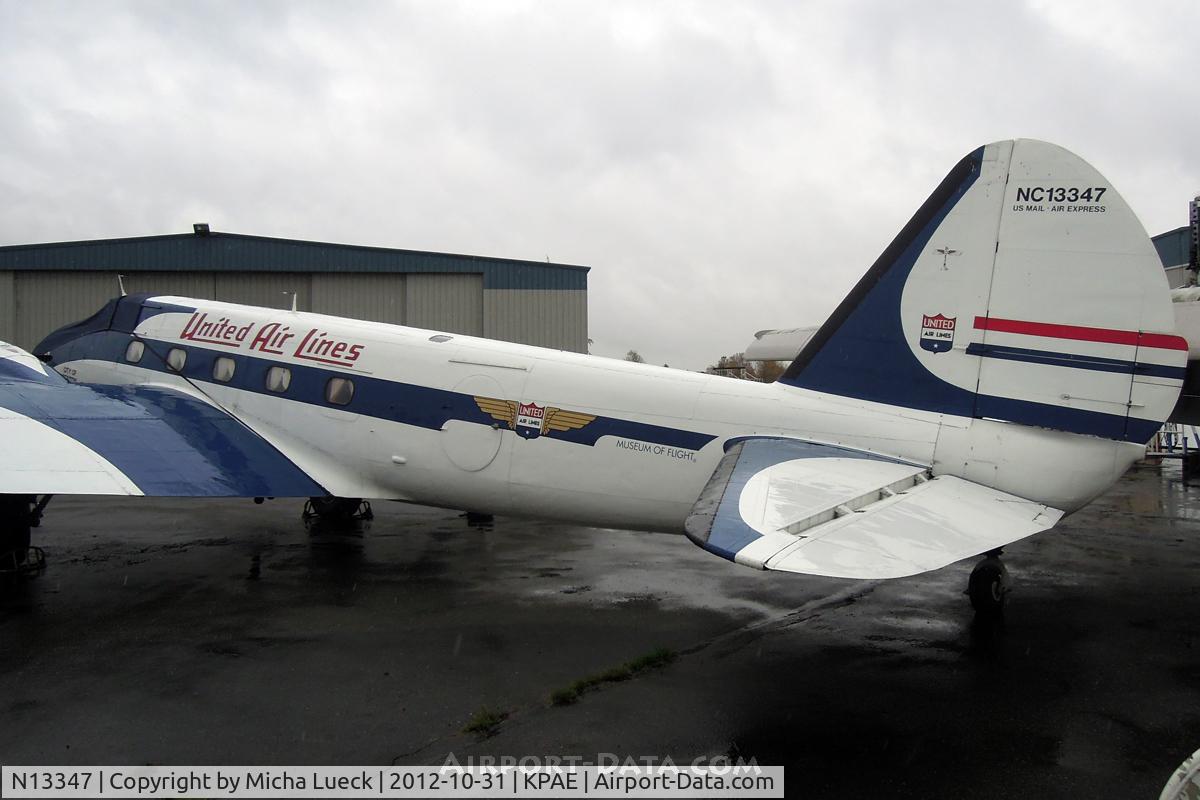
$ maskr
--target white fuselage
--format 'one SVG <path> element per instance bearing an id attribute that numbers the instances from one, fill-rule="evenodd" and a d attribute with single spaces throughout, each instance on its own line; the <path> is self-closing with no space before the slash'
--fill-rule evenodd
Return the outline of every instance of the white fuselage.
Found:
<path id="1" fill-rule="evenodd" d="M 335 496 L 401 500 L 476 511 L 574 520 L 598 526 L 678 531 L 731 439 L 750 436 L 794 437 L 864 450 L 919 464 L 1068 511 L 1078 508 L 1112 483 L 1145 449 L 1138 445 L 987 420 L 932 413 L 827 395 L 778 384 L 764 384 L 400 326 L 192 299 L 163 297 L 156 300 L 197 310 L 153 315 L 138 325 L 137 334 L 160 357 L 174 346 L 188 352 L 188 364 L 206 364 L 202 374 L 187 366 L 177 375 L 146 356 L 138 364 L 87 357 L 57 365 L 70 379 L 100 383 L 159 383 L 208 398 L 264 437 Z M 354 380 L 354 397 L 347 406 L 215 379 L 207 365 L 216 355 L 234 360 L 238 370 L 262 370 L 268 362 L 307 375 L 309 382 L 338 377 Z M 554 410 L 569 412 L 566 431 L 550 428 Z M 511 402 L 511 418 L 492 413 Z M 1059 447 L 1039 447 L 1050 437 Z"/>

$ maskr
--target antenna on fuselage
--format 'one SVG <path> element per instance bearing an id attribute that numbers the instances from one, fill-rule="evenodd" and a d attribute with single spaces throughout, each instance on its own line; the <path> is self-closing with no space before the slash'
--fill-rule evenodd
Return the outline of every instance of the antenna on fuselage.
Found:
<path id="1" fill-rule="evenodd" d="M 291 306 L 290 310 L 293 312 L 297 312 L 298 292 L 292 291 L 284 291 L 283 294 L 286 295 L 291 295 Z"/>
<path id="2" fill-rule="evenodd" d="M 127 294 L 123 282 L 123 274 L 117 274 L 118 286 L 119 286 L 120 296 L 124 297 L 128 295 Z"/>

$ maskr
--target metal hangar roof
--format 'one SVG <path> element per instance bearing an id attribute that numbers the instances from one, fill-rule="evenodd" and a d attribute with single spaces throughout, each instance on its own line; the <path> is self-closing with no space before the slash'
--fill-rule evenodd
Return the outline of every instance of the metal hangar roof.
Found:
<path id="1" fill-rule="evenodd" d="M 196 224 L 194 233 L 111 239 L 0 246 L 0 271 L 15 270 L 47 271 L 320 272 L 481 273 L 486 289 L 540 289 L 563 290 L 586 289 L 589 267 L 543 262 L 287 239 L 210 231 L 207 225 Z"/>

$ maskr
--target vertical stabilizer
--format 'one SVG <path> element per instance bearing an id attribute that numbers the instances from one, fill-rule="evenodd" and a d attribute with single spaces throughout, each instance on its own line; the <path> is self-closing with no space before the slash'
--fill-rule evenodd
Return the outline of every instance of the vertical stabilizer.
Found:
<path id="1" fill-rule="evenodd" d="M 831 394 L 966 417 L 986 418 L 1125 441 L 1146 442 L 1171 412 L 1183 377 L 1188 345 L 1176 335 L 1165 276 L 1145 229 L 1109 182 L 1081 158 L 1060 147 L 1031 139 L 988 144 L 961 160 L 793 362 L 782 382 Z"/>

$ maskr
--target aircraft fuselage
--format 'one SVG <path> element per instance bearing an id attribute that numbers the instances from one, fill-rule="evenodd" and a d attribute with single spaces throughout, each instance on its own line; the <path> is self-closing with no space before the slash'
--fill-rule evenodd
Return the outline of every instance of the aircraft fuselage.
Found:
<path id="1" fill-rule="evenodd" d="M 393 499 L 477 511 L 575 520 L 597 526 L 678 531 L 729 442 L 744 437 L 794 437 L 866 451 L 924 466 L 1071 511 L 1106 487 L 1144 452 L 1140 445 L 998 422 L 908 409 L 797 389 L 399 326 L 184 298 L 162 297 L 149 300 L 132 334 L 109 329 L 81 336 L 56 355 L 56 368 L 70 379 L 89 383 L 163 384 L 207 399 L 237 417 L 337 496 Z M 1031 463 L 1026 454 L 1044 436 L 1068 445 L 1051 450 L 1056 456 Z M 134 363 L 129 343 L 140 340 L 145 350 Z M 972 455 L 986 446 L 991 454 L 986 462 Z"/>

